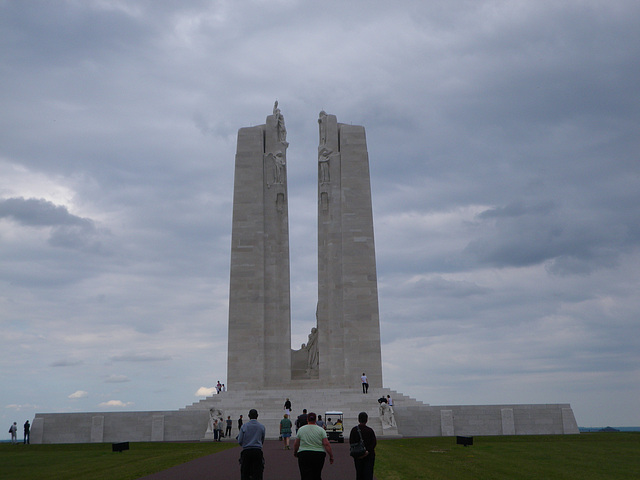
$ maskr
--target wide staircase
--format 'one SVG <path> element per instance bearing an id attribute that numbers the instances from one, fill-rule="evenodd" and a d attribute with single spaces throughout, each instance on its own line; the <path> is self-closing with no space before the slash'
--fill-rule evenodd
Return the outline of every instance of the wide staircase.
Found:
<path id="1" fill-rule="evenodd" d="M 232 438 L 238 434 L 237 423 L 239 416 L 243 415 L 244 421 L 248 421 L 248 411 L 254 407 L 259 413 L 258 421 L 265 425 L 267 438 L 273 439 L 279 437 L 279 424 L 284 414 L 284 404 L 287 397 L 292 402 L 292 423 L 303 409 L 321 415 L 326 422 L 325 413 L 331 411 L 342 411 L 344 419 L 345 441 L 347 441 L 351 428 L 357 424 L 358 413 L 365 411 L 369 416 L 368 426 L 375 430 L 377 437 L 392 438 L 399 436 L 397 427 L 383 428 L 379 413 L 378 397 L 390 395 L 396 407 L 424 406 L 429 406 L 413 398 L 387 388 L 370 388 L 367 394 L 358 389 L 303 389 L 289 391 L 282 389 L 251 391 L 229 391 L 214 395 L 186 407 L 180 410 L 204 410 L 217 409 L 221 411 L 225 420 L 230 416 L 233 421 Z"/>

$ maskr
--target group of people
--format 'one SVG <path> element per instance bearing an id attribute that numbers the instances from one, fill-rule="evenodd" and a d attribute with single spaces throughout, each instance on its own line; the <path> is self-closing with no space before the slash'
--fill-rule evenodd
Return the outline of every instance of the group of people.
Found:
<path id="1" fill-rule="evenodd" d="M 11 436 L 11 444 L 18 444 L 17 435 L 18 428 L 16 422 L 12 422 L 14 423 L 9 427 L 9 432 Z M 23 444 L 30 444 L 30 423 L 28 419 L 24 425 L 23 429 L 24 433 L 24 437 Z"/>
<path id="2" fill-rule="evenodd" d="M 312 480 L 321 479 L 321 473 L 327 456 L 330 464 L 334 464 L 334 455 L 326 431 L 326 426 L 320 415 L 304 409 L 302 414 L 298 416 L 295 423 L 296 435 L 293 447 L 293 454 L 297 459 L 301 480 Z M 263 480 L 264 460 L 262 448 L 265 439 L 266 429 L 257 419 L 259 414 L 256 409 L 250 409 L 249 414 L 249 421 L 241 426 L 237 442 L 242 446 L 241 461 L 241 480 Z M 364 443 L 366 450 L 364 455 L 354 459 L 357 480 L 372 480 L 375 460 L 375 449 L 377 441 L 375 433 L 371 428 L 367 426 L 368 416 L 366 412 L 361 412 L 358 417 L 359 424 L 351 430 L 349 437 L 350 444 Z M 291 414 L 291 401 L 287 399 L 284 406 L 285 412 L 283 418 L 280 422 L 280 436 L 284 442 L 284 449 L 290 450 L 290 439 L 292 435 L 293 424 L 290 418 Z"/>
<path id="3" fill-rule="evenodd" d="M 224 384 L 222 384 L 218 379 L 216 386 L 215 385 L 216 393 L 219 394 L 226 391 L 226 388 Z"/>

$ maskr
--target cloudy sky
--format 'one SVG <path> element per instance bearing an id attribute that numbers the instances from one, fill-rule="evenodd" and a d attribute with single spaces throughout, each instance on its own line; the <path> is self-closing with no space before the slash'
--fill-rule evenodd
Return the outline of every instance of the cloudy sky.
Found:
<path id="1" fill-rule="evenodd" d="M 580 426 L 640 426 L 640 140 L 640 4 L 635 0 L 391 1 L 122 1 L 118 0 L 0 1 L 0 408 L 3 423 L 32 419 L 36 412 L 178 409 L 199 399 L 218 380 L 225 381 L 233 170 L 237 129 L 263 123 L 277 98 L 287 123 L 293 345 L 300 346 L 315 320 L 317 119 L 320 109 L 366 129 L 371 169 L 379 283 L 384 384 L 430 404 L 571 403 Z"/>

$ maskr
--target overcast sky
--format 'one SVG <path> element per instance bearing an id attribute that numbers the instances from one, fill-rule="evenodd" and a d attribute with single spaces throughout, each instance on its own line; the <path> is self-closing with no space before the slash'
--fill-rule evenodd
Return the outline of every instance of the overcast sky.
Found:
<path id="1" fill-rule="evenodd" d="M 336 115 L 340 122 L 365 126 L 370 162 L 377 253 L 384 385 L 431 404 L 570 403 L 580 426 L 640 426 L 640 3 L 635 0 L 409 1 L 120 1 L 116 0 L 0 1 L 0 415 L 4 424 L 32 419 L 36 412 L 175 410 L 196 401 L 219 380 L 225 383 L 233 171 L 237 129 L 264 123 L 277 98 L 287 125 L 293 345 L 298 349 L 314 323 L 317 290 L 316 178 L 319 110 Z"/>

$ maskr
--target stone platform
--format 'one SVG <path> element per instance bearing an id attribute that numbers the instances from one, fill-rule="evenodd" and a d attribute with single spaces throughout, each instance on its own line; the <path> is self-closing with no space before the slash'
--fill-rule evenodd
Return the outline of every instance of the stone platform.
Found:
<path id="1" fill-rule="evenodd" d="M 304 408 L 324 416 L 326 411 L 337 410 L 343 412 L 346 432 L 356 424 L 358 412 L 365 411 L 369 414 L 369 424 L 380 438 L 456 436 L 555 434 L 579 434 L 577 423 L 569 404 L 538 404 L 443 406 L 432 406 L 387 388 L 370 388 L 367 395 L 355 389 L 266 390 L 226 392 L 202 400 L 177 411 L 68 413 L 37 414 L 32 424 L 31 443 L 88 443 L 136 441 L 204 441 L 211 407 L 222 411 L 225 418 L 231 416 L 233 423 L 233 438 L 237 435 L 237 420 L 241 414 L 247 419 L 249 409 L 256 408 L 259 413 L 259 421 L 265 425 L 269 440 L 279 436 L 279 422 L 283 415 L 283 406 L 286 398 L 291 399 L 294 419 Z M 394 402 L 396 428 L 383 428 L 379 415 L 377 399 L 390 394 Z"/>

